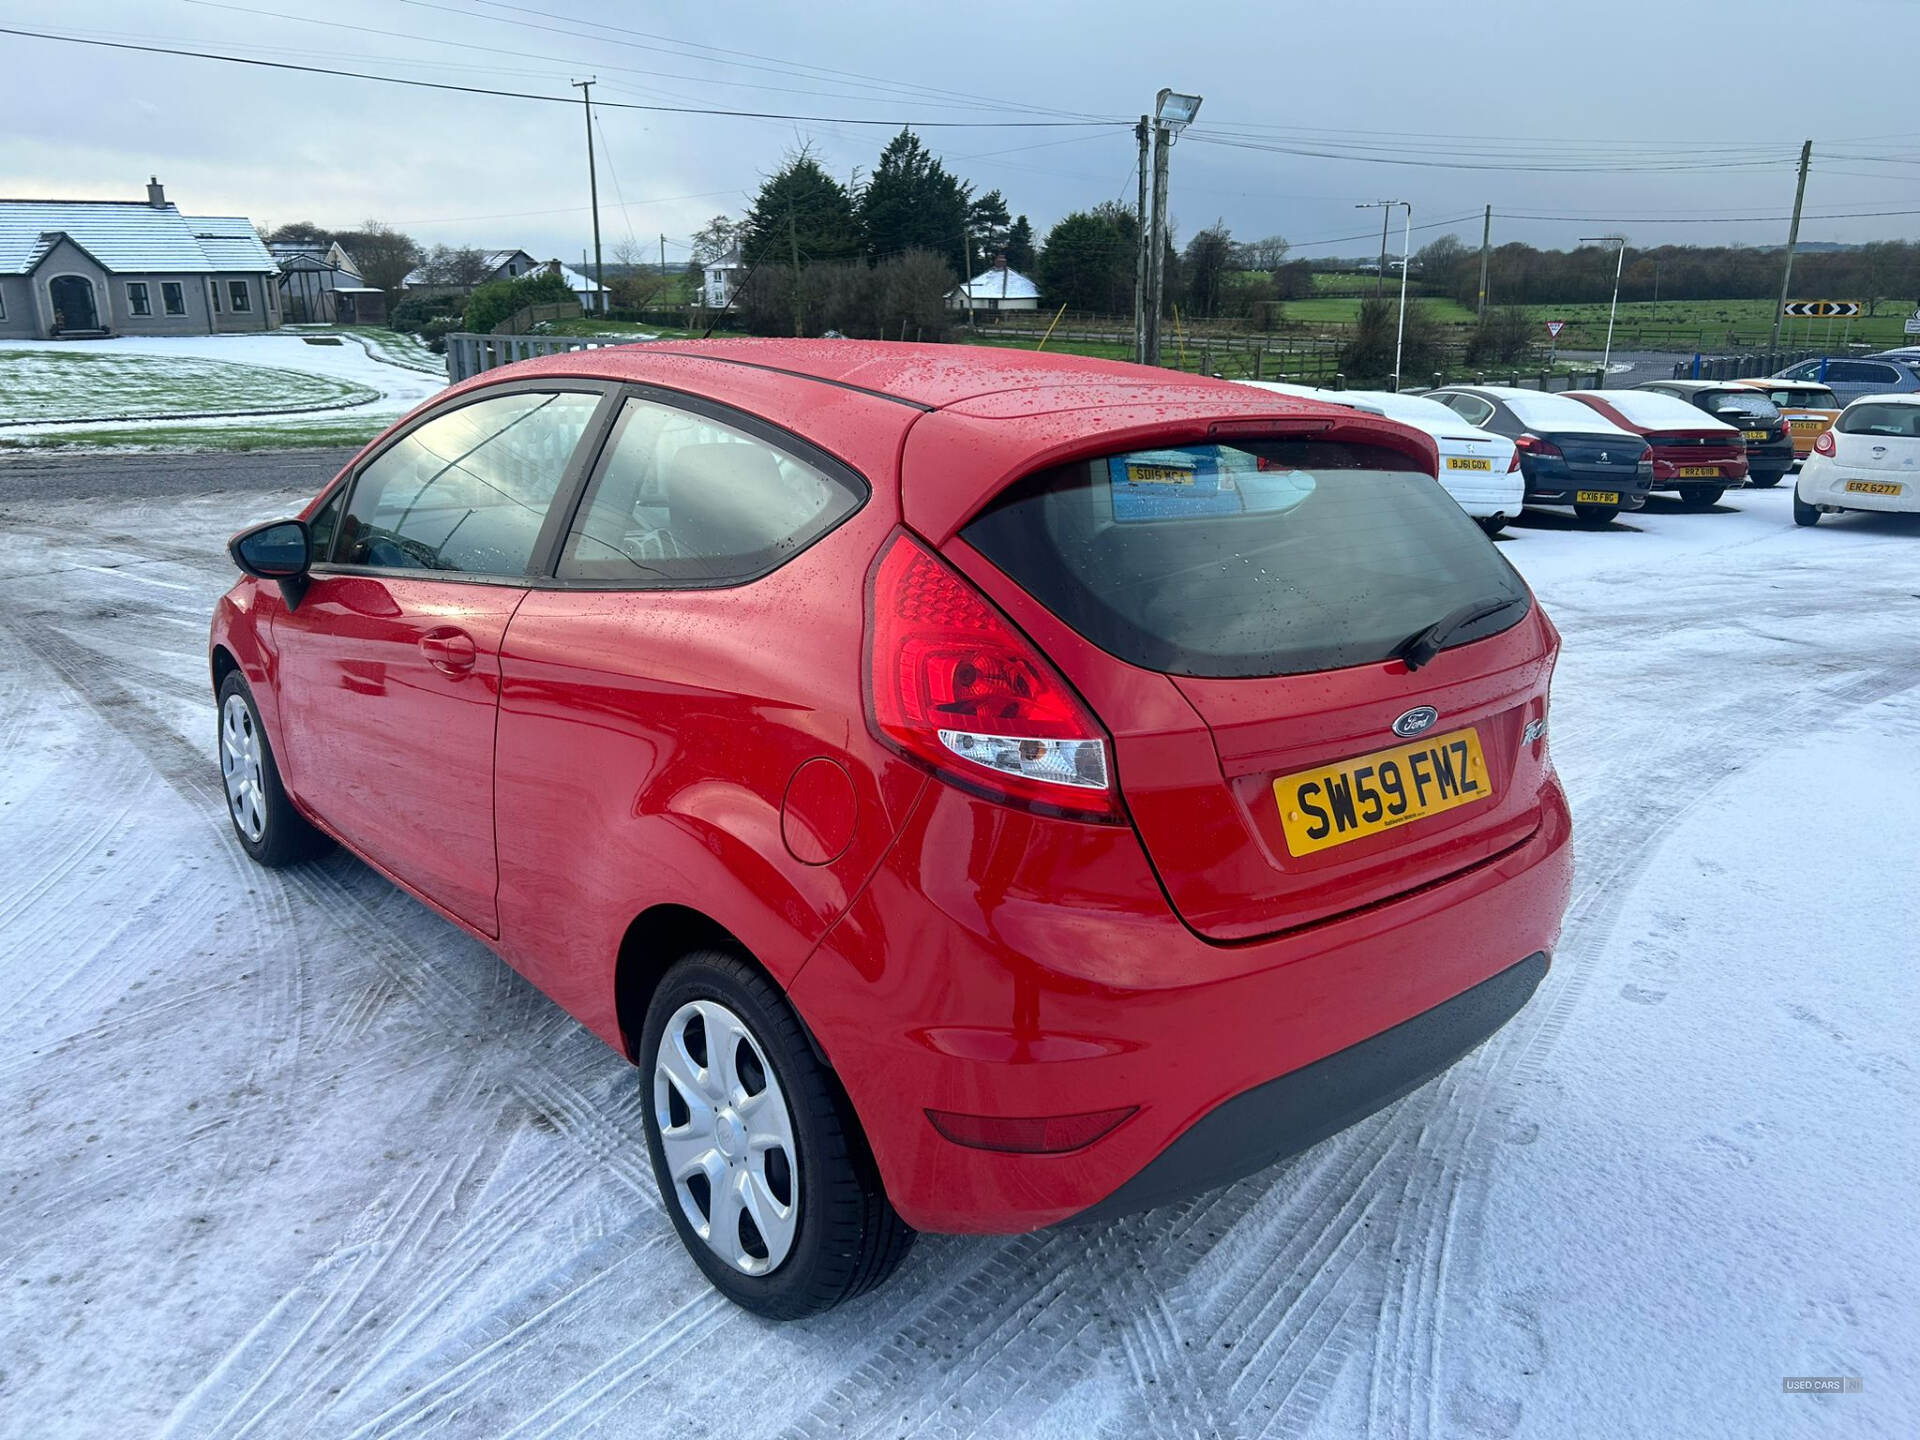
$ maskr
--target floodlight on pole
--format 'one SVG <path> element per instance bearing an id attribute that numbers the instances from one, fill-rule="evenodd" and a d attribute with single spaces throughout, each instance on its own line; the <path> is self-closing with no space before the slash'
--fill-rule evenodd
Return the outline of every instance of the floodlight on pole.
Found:
<path id="1" fill-rule="evenodd" d="M 1165 255 L 1168 227 L 1168 180 L 1171 146 L 1176 136 L 1188 126 L 1199 112 L 1203 97 L 1163 89 L 1157 94 L 1153 127 L 1154 146 L 1151 221 L 1146 239 L 1149 248 L 1147 260 L 1148 283 L 1142 361 L 1153 366 L 1159 363 L 1160 316 L 1164 301 L 1165 279 Z"/>
<path id="2" fill-rule="evenodd" d="M 1610 371 L 1611 342 L 1614 330 L 1620 284 L 1627 238 L 1615 234 L 1596 237 L 1579 237 L 1581 243 L 1608 243 L 1618 246 L 1616 270 L 1606 343 L 1603 354 L 1602 377 Z"/>

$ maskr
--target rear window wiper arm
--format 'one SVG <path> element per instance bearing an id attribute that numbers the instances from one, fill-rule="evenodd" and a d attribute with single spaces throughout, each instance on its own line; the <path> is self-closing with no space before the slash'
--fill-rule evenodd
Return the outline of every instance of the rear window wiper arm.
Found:
<path id="1" fill-rule="evenodd" d="M 1412 634 L 1395 647 L 1391 655 L 1404 661 L 1410 671 L 1419 669 L 1434 658 L 1453 635 L 1466 626 L 1526 602 L 1523 594 L 1499 597 L 1483 598 L 1459 606 L 1434 623 Z"/>

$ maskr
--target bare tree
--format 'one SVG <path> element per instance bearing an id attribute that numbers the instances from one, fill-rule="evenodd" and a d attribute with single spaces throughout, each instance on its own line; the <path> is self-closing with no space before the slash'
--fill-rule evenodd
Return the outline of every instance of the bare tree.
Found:
<path id="1" fill-rule="evenodd" d="M 427 253 L 419 267 L 425 280 L 430 284 L 463 290 L 470 290 L 485 281 L 489 275 L 485 252 L 473 247 L 451 247 L 440 244 Z"/>
<path id="2" fill-rule="evenodd" d="M 422 250 L 411 237 L 381 222 L 369 220 L 357 231 L 336 233 L 334 238 L 354 260 L 361 274 L 368 284 L 394 295 L 400 290 L 407 275 L 420 263 Z"/>
<path id="3" fill-rule="evenodd" d="M 1285 262 L 1291 246 L 1284 236 L 1276 234 L 1240 244 L 1236 247 L 1236 261 L 1242 268 L 1270 272 L 1278 270 Z"/>
<path id="4" fill-rule="evenodd" d="M 715 217 L 692 236 L 692 255 L 695 262 L 704 266 L 726 258 L 738 244 L 741 238 L 742 224 L 723 214 Z"/>

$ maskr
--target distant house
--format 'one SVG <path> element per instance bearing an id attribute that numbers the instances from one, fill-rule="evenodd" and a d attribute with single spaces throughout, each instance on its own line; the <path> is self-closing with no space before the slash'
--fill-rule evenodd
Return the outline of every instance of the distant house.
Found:
<path id="1" fill-rule="evenodd" d="M 965 285 L 956 287 L 946 295 L 949 309 L 963 311 L 1035 311 L 1039 306 L 1039 292 L 1036 284 L 1026 276 L 1008 267 L 1003 256 L 996 258 L 993 267 L 975 277 Z"/>
<path id="2" fill-rule="evenodd" d="M 557 259 L 546 262 L 545 268 L 560 276 L 576 294 L 584 312 L 604 312 L 608 307 L 610 292 L 609 288 L 598 284 L 589 277 L 566 266 Z"/>
<path id="3" fill-rule="evenodd" d="M 155 178 L 147 187 L 147 201 L 0 200 L 0 337 L 80 338 L 116 335 L 171 335 L 272 330 L 281 324 L 278 266 L 247 218 L 183 216 Z"/>
<path id="4" fill-rule="evenodd" d="M 739 248 L 735 247 L 726 255 L 704 266 L 702 297 L 704 305 L 712 309 L 725 309 L 732 301 L 747 272 Z"/>
<path id="5" fill-rule="evenodd" d="M 540 268 L 542 264 L 523 249 L 487 251 L 484 262 L 485 274 L 473 287 L 451 285 L 430 280 L 423 269 L 416 269 L 408 274 L 402 282 L 405 290 L 416 295 L 456 294 L 481 284 L 520 278 Z"/>
<path id="6" fill-rule="evenodd" d="M 358 324 L 379 323 L 385 319 L 385 295 L 379 288 L 367 286 L 353 258 L 335 241 L 324 246 L 284 242 L 267 246 L 279 267 L 280 310 L 286 323 L 325 323 Z"/>

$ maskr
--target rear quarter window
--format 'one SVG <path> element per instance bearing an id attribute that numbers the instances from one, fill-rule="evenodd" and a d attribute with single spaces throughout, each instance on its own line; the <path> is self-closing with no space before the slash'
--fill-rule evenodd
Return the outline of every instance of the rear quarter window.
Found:
<path id="1" fill-rule="evenodd" d="M 1920 405 L 1878 403 L 1855 405 L 1844 412 L 1835 426 L 1841 433 L 1898 437 L 1920 437 Z"/>
<path id="2" fill-rule="evenodd" d="M 1201 677 L 1253 677 L 1304 673 L 1383 661 L 1415 633 L 1465 606 L 1486 602 L 1498 611 L 1459 629 L 1451 643 L 1465 643 L 1510 627 L 1526 613 L 1527 589 L 1496 548 L 1429 474 L 1392 449 L 1317 440 L 1288 439 L 1125 452 L 1042 471 L 1010 487 L 963 529 L 963 537 L 1082 637 L 1126 662 L 1163 673 Z"/>

